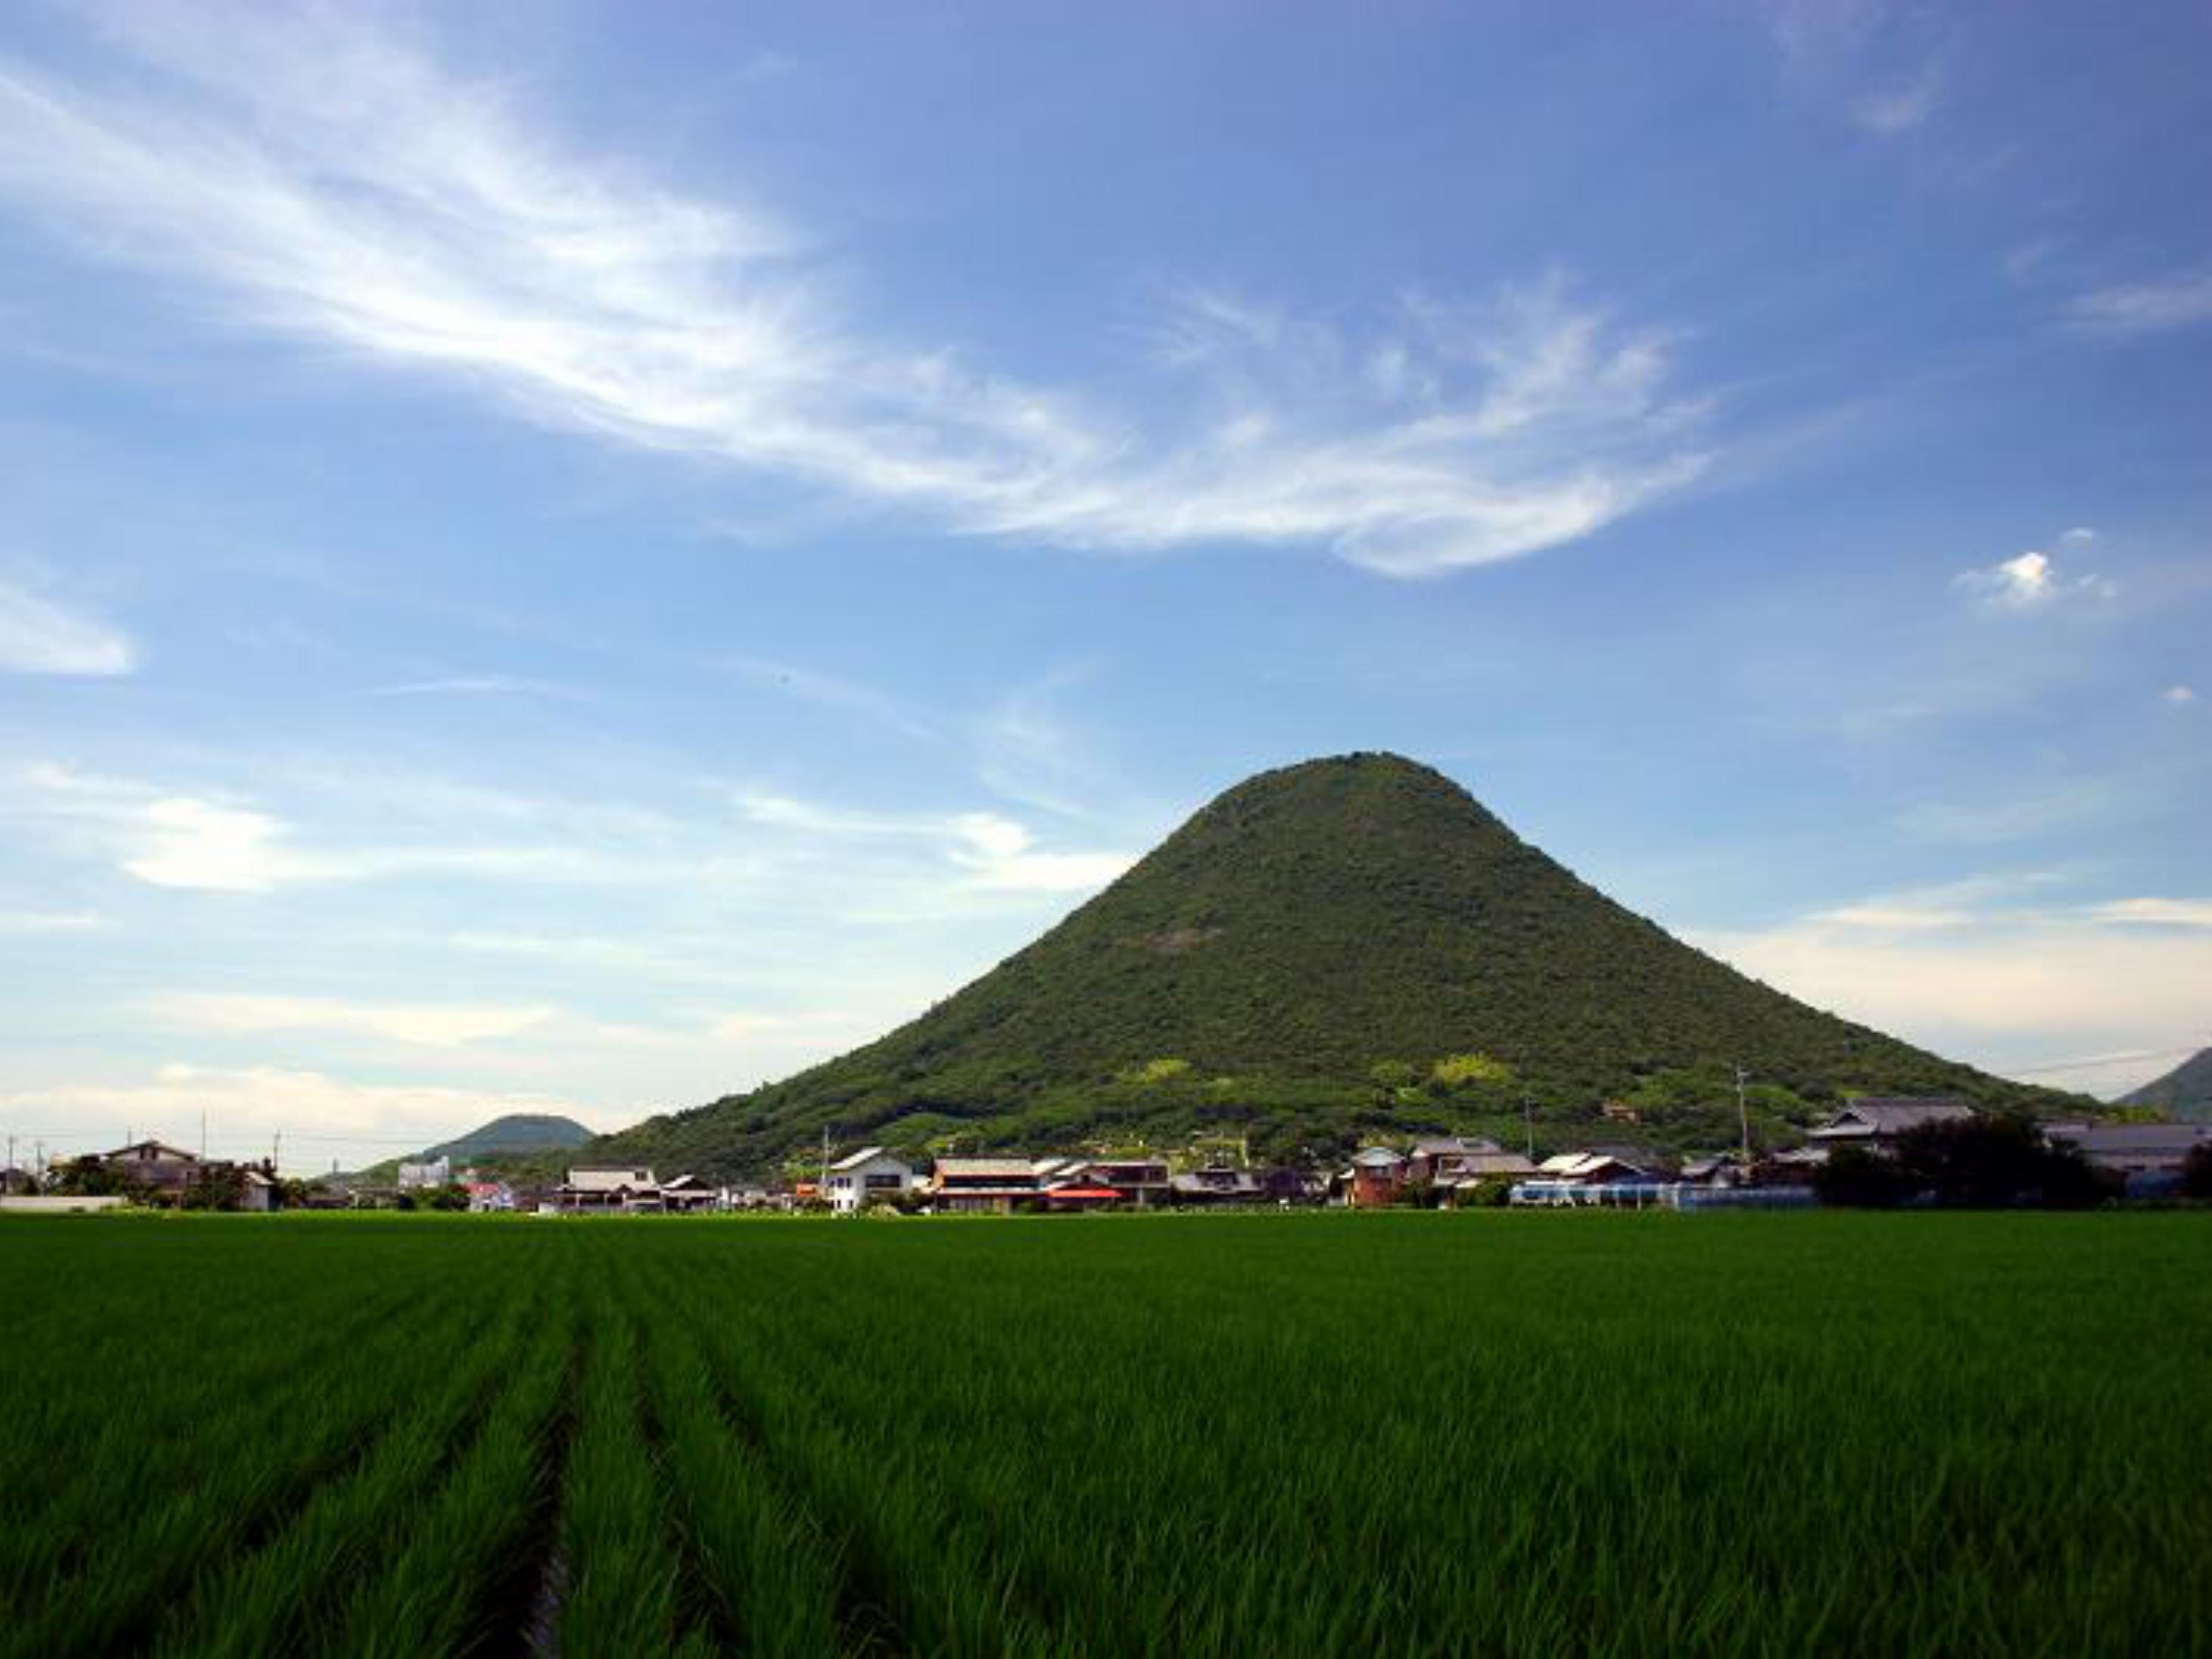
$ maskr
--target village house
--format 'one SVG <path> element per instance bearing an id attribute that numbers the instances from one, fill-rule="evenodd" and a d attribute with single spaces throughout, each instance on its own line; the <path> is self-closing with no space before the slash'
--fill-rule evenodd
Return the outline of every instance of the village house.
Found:
<path id="1" fill-rule="evenodd" d="M 916 1172 L 911 1165 L 878 1146 L 867 1146 L 831 1164 L 824 1188 L 832 1212 L 852 1215 L 871 1204 L 889 1201 L 914 1190 L 917 1183 Z"/>
<path id="2" fill-rule="evenodd" d="M 1610 1151 L 1588 1149 L 1556 1155 L 1543 1161 L 1535 1172 L 1541 1180 L 1588 1186 L 1648 1182 L 1654 1176 L 1644 1166 Z"/>
<path id="3" fill-rule="evenodd" d="M 454 1178 L 450 1158 L 442 1158 L 428 1161 L 402 1161 L 398 1167 L 396 1179 L 398 1191 L 409 1192 L 442 1188 L 453 1184 Z"/>
<path id="4" fill-rule="evenodd" d="M 1046 1209 L 1053 1212 L 1085 1212 L 1120 1208 L 1126 1204 L 1124 1194 L 1112 1187 L 1072 1179 L 1048 1187 L 1043 1194 Z"/>
<path id="5" fill-rule="evenodd" d="M 94 1155 L 87 1160 L 124 1179 L 155 1202 L 179 1203 L 185 1193 L 204 1180 L 208 1168 L 198 1154 L 153 1139 L 146 1139 L 112 1152 Z"/>
<path id="6" fill-rule="evenodd" d="M 1258 1203 L 1267 1197 L 1266 1185 L 1259 1176 L 1247 1169 L 1213 1165 L 1170 1177 L 1170 1187 L 1171 1200 L 1178 1206 L 1204 1206 Z"/>
<path id="7" fill-rule="evenodd" d="M 1164 1158 L 1148 1156 L 1096 1158 L 1081 1163 L 1073 1173 L 1089 1185 L 1110 1189 L 1124 1200 L 1138 1207 L 1148 1207 L 1165 1202 L 1170 1192 L 1170 1170 Z"/>
<path id="8" fill-rule="evenodd" d="M 250 1164 L 240 1167 L 240 1186 L 236 1206 L 244 1212 L 266 1212 L 276 1208 L 276 1185 L 273 1176 L 260 1167 Z"/>
<path id="9" fill-rule="evenodd" d="M 1026 1158 L 938 1158 L 931 1179 L 924 1188 L 935 1209 L 948 1212 L 1010 1212 L 1018 1207 L 1034 1207 L 1042 1202 L 1045 1191 L 1036 1164 Z"/>
<path id="10" fill-rule="evenodd" d="M 568 1212 L 615 1213 L 649 1212 L 661 1209 L 660 1185 L 649 1168 L 624 1167 L 617 1168 L 572 1168 L 553 1196 L 558 1208 Z"/>
<path id="11" fill-rule="evenodd" d="M 2075 1148 L 2092 1164 L 2124 1177 L 2129 1197 L 2160 1196 L 2176 1188 L 2188 1156 L 2199 1146 L 2212 1145 L 2212 1126 L 2175 1121 L 2172 1123 L 2054 1123 L 2045 1126 L 2045 1138 L 2053 1145 Z"/>
<path id="12" fill-rule="evenodd" d="M 1425 1139 L 1416 1144 L 1407 1161 L 1407 1179 L 1413 1182 L 1454 1188 L 1494 1177 L 1516 1177 L 1534 1174 L 1536 1166 L 1522 1154 L 1506 1151 L 1497 1141 L 1483 1137 L 1444 1137 Z"/>
<path id="13" fill-rule="evenodd" d="M 1803 1162 L 1823 1161 L 1829 1152 L 1840 1146 L 1855 1146 L 1875 1151 L 1888 1151 L 1904 1133 L 1927 1124 L 1966 1121 L 1974 1116 L 1973 1108 L 1957 1097 L 1863 1097 L 1853 1100 L 1832 1115 L 1826 1122 L 1808 1131 L 1809 1149 L 1816 1157 Z"/>
<path id="14" fill-rule="evenodd" d="M 1340 1179 L 1346 1201 L 1352 1207 L 1385 1207 L 1395 1202 L 1399 1193 L 1407 1183 L 1407 1159 L 1390 1147 L 1371 1146 L 1355 1155 L 1351 1167 Z"/>
<path id="15" fill-rule="evenodd" d="M 661 1209 L 670 1212 L 689 1214 L 716 1206 L 720 1203 L 720 1189 L 687 1172 L 660 1184 Z"/>

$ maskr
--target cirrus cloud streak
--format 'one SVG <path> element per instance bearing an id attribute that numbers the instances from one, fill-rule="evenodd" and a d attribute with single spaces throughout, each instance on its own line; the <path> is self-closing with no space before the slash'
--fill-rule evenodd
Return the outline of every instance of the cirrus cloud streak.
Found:
<path id="1" fill-rule="evenodd" d="M 1114 414 L 1087 398 L 973 365 L 955 350 L 872 337 L 822 301 L 802 236 L 759 208 L 689 197 L 607 164 L 580 161 L 526 119 L 511 90 L 448 74 L 423 46 L 330 14 L 285 20 L 243 8 L 208 18 L 125 5 L 107 19 L 123 74 L 105 88 L 21 63 L 0 63 L 0 191 L 38 210 L 94 252 L 186 278 L 221 301 L 228 320 L 489 392 L 532 421 L 640 447 L 702 457 L 861 501 L 918 509 L 956 530 L 1085 548 L 1150 551 L 1220 544 L 1323 547 L 1386 576 L 1419 578 L 1571 544 L 1698 480 L 1709 468 L 1705 404 L 1668 392 L 1672 342 L 1577 300 L 1557 278 L 1501 289 L 1477 305 L 1402 301 L 1366 329 L 1328 327 L 1197 290 L 1177 296 L 1160 327 L 1194 343 L 1174 356 L 1176 416 Z"/>

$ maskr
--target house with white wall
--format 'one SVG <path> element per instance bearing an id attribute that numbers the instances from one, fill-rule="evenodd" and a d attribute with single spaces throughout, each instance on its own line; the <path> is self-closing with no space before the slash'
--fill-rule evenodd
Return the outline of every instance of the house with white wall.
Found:
<path id="1" fill-rule="evenodd" d="M 832 1212 L 850 1215 L 871 1203 L 886 1201 L 913 1190 L 917 1184 L 917 1174 L 912 1166 L 878 1146 L 868 1146 L 830 1165 L 823 1192 Z"/>

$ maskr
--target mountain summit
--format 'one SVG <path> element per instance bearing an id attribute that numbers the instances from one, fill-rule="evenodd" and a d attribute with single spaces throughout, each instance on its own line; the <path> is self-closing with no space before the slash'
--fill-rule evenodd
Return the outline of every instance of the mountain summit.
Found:
<path id="1" fill-rule="evenodd" d="M 1265 772 L 1218 797 L 1119 879 L 1028 947 L 903 1028 L 784 1082 L 636 1127 L 602 1146 L 714 1170 L 759 1170 L 830 1133 L 905 1146 L 1060 1146 L 1215 1133 L 1247 1137 L 1257 1155 L 1333 1152 L 1363 1134 L 1500 1122 L 1517 1136 L 1525 1095 L 1542 1121 L 1597 1116 L 1601 1101 L 1642 1099 L 1662 1130 L 1668 1112 L 1733 1110 L 1731 1066 L 1748 1068 L 1766 1111 L 1802 1115 L 1848 1091 L 1962 1093 L 1989 1100 L 2034 1095 L 1796 1001 L 1710 958 L 1615 903 L 1524 841 L 1441 773 L 1390 754 L 1356 754 Z"/>

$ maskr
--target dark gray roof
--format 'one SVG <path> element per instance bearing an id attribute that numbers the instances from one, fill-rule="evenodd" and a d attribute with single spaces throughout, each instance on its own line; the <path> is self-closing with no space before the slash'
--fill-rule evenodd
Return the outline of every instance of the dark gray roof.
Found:
<path id="1" fill-rule="evenodd" d="M 2143 1153 L 2172 1153 L 2183 1155 L 2197 1144 L 2212 1144 L 2212 1127 L 2189 1123 L 2110 1124 L 2051 1126 L 2049 1138 L 2077 1146 L 2087 1154 Z"/>
<path id="2" fill-rule="evenodd" d="M 1811 1133 L 1816 1137 L 1848 1138 L 1856 1134 L 1894 1135 L 1928 1122 L 1963 1121 L 1974 1116 L 1972 1108 L 1962 1100 L 1950 1097 L 1867 1097 L 1853 1100 Z"/>

